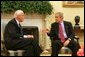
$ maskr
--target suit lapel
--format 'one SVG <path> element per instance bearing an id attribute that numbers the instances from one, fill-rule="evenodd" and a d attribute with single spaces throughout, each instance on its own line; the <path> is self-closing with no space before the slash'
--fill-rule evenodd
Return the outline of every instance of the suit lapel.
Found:
<path id="1" fill-rule="evenodd" d="M 20 28 L 17 23 L 14 17 L 14 24 L 19 28 Z"/>
<path id="2" fill-rule="evenodd" d="M 21 29 L 18 25 L 14 17 L 13 22 L 14 23 L 16 27 L 19 32 L 22 31 L 19 29 Z"/>
<path id="3" fill-rule="evenodd" d="M 58 23 L 55 23 L 55 28 L 56 36 L 59 32 L 59 27 Z"/>
<path id="4" fill-rule="evenodd" d="M 64 20 L 64 24 L 66 35 L 68 32 L 68 27 L 66 22 Z"/>

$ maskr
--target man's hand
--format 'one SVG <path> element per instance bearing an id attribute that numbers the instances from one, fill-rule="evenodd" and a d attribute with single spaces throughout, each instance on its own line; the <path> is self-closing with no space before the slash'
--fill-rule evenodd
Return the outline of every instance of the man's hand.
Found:
<path id="1" fill-rule="evenodd" d="M 27 35 L 27 38 L 34 38 L 34 36 L 32 35 Z"/>
<path id="2" fill-rule="evenodd" d="M 68 45 L 70 41 L 68 39 L 64 42 L 64 46 L 67 46 Z"/>
<path id="3" fill-rule="evenodd" d="M 48 33 L 50 33 L 50 30 L 48 29 L 44 29 L 43 32 Z"/>

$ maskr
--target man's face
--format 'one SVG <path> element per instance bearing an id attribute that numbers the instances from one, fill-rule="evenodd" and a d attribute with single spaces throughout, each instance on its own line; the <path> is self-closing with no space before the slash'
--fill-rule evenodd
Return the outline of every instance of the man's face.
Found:
<path id="1" fill-rule="evenodd" d="M 23 13 L 17 16 L 17 17 L 19 21 L 19 22 L 23 22 L 25 17 L 25 14 Z"/>
<path id="2" fill-rule="evenodd" d="M 56 22 L 60 22 L 64 19 L 58 14 L 55 14 L 55 20 Z"/>

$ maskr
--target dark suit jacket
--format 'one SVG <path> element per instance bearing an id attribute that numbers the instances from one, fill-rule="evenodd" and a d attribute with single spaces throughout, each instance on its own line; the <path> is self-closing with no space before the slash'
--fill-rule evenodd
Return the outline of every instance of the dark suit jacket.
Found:
<path id="1" fill-rule="evenodd" d="M 18 25 L 15 19 L 11 19 L 13 20 L 9 21 L 5 28 L 4 34 L 4 38 L 6 46 L 9 46 L 7 45 L 11 46 L 19 42 L 19 40 L 17 42 L 17 38 L 18 39 L 24 38 L 23 37 L 22 33 L 21 35 L 20 27 L 18 27 Z M 13 41 L 14 40 L 16 41 Z"/>
<path id="2" fill-rule="evenodd" d="M 51 41 L 52 39 L 55 40 L 60 40 L 59 35 L 58 37 L 59 31 L 59 26 L 57 22 L 55 22 L 51 24 L 51 29 L 49 34 L 47 35 L 50 36 Z M 75 35 L 73 31 L 73 28 L 71 23 L 66 21 L 64 21 L 64 25 L 67 37 L 68 38 L 69 38 L 73 39 Z"/>

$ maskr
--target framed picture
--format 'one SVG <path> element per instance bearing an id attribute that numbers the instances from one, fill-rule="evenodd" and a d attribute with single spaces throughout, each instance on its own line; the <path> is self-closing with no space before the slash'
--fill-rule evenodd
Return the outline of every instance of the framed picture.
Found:
<path id="1" fill-rule="evenodd" d="M 63 1 L 63 7 L 84 7 L 84 1 Z"/>

